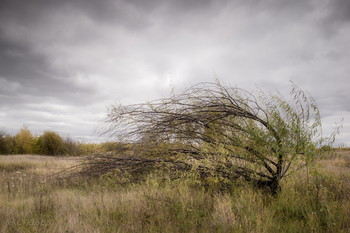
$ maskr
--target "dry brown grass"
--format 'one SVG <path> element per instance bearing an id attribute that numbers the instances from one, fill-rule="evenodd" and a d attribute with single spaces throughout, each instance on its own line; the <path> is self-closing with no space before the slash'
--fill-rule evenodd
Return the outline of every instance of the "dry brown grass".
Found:
<path id="1" fill-rule="evenodd" d="M 207 191 L 193 184 L 192 180 L 165 181 L 156 174 L 152 174 L 143 183 L 130 185 L 115 185 L 102 179 L 83 184 L 57 183 L 46 182 L 45 177 L 53 173 L 77 164 L 79 161 L 75 158 L 19 155 L 20 156 L 0 156 L 0 191 L 0 232 L 8 233 L 27 232 L 102 232 L 259 232 L 350 232 L 350 224 L 348 220 L 350 216 L 350 175 L 348 164 L 350 157 L 350 151 L 342 151 L 339 155 L 328 158 L 317 163 L 320 168 L 310 168 L 309 179 L 302 173 L 284 180 L 282 193 L 277 197 L 272 197 L 249 187 L 242 186 L 226 193 Z"/>
<path id="2" fill-rule="evenodd" d="M 327 158 L 322 160 L 318 162 L 321 166 L 329 172 L 335 173 L 338 175 L 349 175 L 350 173 L 350 150 L 337 150 L 336 152 Z"/>
<path id="3" fill-rule="evenodd" d="M 27 173 L 32 173 L 44 175 L 52 174 L 68 168 L 78 164 L 82 159 L 78 157 L 56 157 L 52 156 L 30 155 L 0 155 L 0 164 L 6 165 L 15 164 L 27 164 L 31 168 L 26 170 Z"/>
<path id="4" fill-rule="evenodd" d="M 233 228 L 237 221 L 237 217 L 235 213 L 233 212 L 232 205 L 233 207 L 232 199 L 229 195 L 225 194 L 227 195 L 219 195 L 215 196 L 214 201 L 212 216 L 212 221 L 215 227 L 216 226 L 224 226 L 223 230 L 226 231 Z"/>

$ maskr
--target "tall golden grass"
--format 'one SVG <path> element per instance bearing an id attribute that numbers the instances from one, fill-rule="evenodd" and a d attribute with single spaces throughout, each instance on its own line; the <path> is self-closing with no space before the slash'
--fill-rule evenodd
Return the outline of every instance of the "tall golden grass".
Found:
<path id="1" fill-rule="evenodd" d="M 281 193 L 276 197 L 271 196 L 248 185 L 240 185 L 224 192 L 213 189 L 205 189 L 189 178 L 185 178 L 174 181 L 167 180 L 155 173 L 149 175 L 144 182 L 133 184 L 116 184 L 103 178 L 83 183 L 51 182 L 48 175 L 75 165 L 80 162 L 72 158 L 36 156 L 0 156 L 0 232 L 8 233 L 27 232 L 142 232 L 328 232 L 350 232 L 350 151 L 341 151 L 338 155 L 325 159 L 310 167 L 308 172 L 302 171 L 283 180 Z"/>

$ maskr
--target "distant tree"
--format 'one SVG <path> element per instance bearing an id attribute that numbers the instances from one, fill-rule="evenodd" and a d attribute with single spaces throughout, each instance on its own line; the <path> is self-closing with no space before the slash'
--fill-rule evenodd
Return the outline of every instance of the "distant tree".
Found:
<path id="1" fill-rule="evenodd" d="M 15 144 L 15 152 L 21 154 L 33 154 L 34 150 L 35 139 L 34 138 L 31 132 L 27 127 L 24 127 L 20 129 L 19 133 L 16 134 L 14 138 Z"/>
<path id="2" fill-rule="evenodd" d="M 68 138 L 65 138 L 63 142 L 66 154 L 71 155 L 79 155 L 80 152 L 79 147 L 77 143 L 78 142 L 73 141 L 71 138 L 67 137 Z"/>
<path id="3" fill-rule="evenodd" d="M 138 153 L 147 156 L 159 156 L 174 155 L 186 161 L 197 161 L 201 169 L 206 169 L 230 179 L 242 178 L 261 187 L 266 187 L 273 193 L 277 193 L 280 188 L 281 179 L 311 162 L 321 151 L 317 149 L 327 141 L 322 137 L 321 120 L 318 108 L 314 100 L 294 85 L 291 92 L 291 97 L 289 101 L 278 95 L 268 95 L 261 93 L 257 95 L 239 88 L 226 87 L 218 83 L 200 83 L 183 92 L 161 100 L 142 104 L 112 107 L 108 115 L 108 127 L 107 132 L 118 138 L 118 140 L 140 145 Z M 331 142 L 328 137 L 327 142 Z"/>
<path id="4" fill-rule="evenodd" d="M 45 131 L 39 138 L 37 143 L 38 143 L 39 152 L 40 154 L 51 155 L 60 155 L 65 153 L 65 148 L 63 140 L 60 135 L 55 132 L 51 131 Z"/>
<path id="5" fill-rule="evenodd" d="M 7 154 L 14 154 L 16 151 L 16 146 L 15 139 L 14 137 L 10 135 L 6 135 L 5 138 L 5 144 L 7 148 Z"/>
<path id="6" fill-rule="evenodd" d="M 12 145 L 9 145 L 8 140 L 9 135 L 5 132 L 4 131 L 0 131 L 0 154 L 10 154 L 10 146 Z"/>

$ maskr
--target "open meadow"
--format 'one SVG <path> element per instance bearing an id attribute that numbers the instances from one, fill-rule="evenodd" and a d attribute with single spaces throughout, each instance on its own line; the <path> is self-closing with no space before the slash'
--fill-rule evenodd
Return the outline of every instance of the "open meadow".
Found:
<path id="1" fill-rule="evenodd" d="M 283 180 L 281 193 L 275 197 L 246 185 L 239 185 L 223 191 L 203 187 L 190 178 L 184 178 L 173 181 L 166 179 L 161 175 L 152 173 L 142 182 L 131 184 L 116 184 L 113 177 L 106 176 L 98 179 L 73 182 L 51 175 L 80 163 L 80 157 L 62 157 L 27 155 L 18 155 L 0 156 L 0 232 L 111 232 L 350 232 L 350 150 L 340 150 L 337 154 L 324 159 L 313 166 L 303 170 Z"/>

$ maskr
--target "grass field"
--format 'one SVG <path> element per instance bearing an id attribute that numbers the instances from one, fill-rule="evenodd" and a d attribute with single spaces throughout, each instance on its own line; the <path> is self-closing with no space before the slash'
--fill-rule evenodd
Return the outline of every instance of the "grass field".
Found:
<path id="1" fill-rule="evenodd" d="M 320 161 L 314 166 L 310 167 L 307 173 L 303 170 L 293 176 L 287 177 L 282 184 L 282 191 L 276 198 L 246 185 L 237 186 L 225 192 L 204 189 L 189 178 L 173 181 L 163 179 L 160 175 L 150 174 L 145 181 L 137 184 L 117 184 L 110 178 L 106 177 L 89 182 L 73 183 L 62 180 L 58 182 L 49 175 L 80 163 L 79 158 L 22 155 L 0 156 L 0 232 L 8 233 L 15 232 L 156 232 L 296 232 L 350 232 L 350 151 L 342 150 L 336 155 Z"/>

